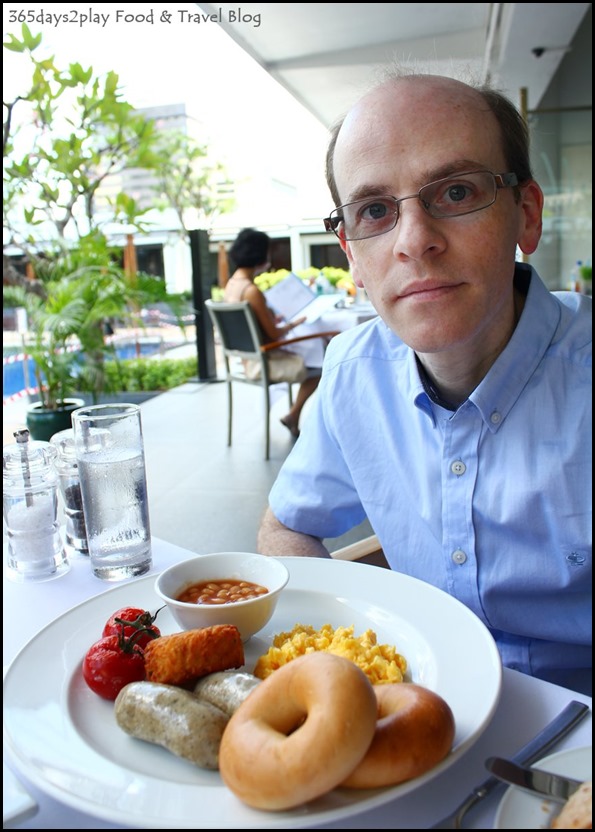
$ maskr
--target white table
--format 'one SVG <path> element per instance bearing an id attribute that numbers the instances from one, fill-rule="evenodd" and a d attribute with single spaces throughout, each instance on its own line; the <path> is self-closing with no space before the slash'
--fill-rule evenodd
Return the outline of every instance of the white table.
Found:
<path id="1" fill-rule="evenodd" d="M 332 829 L 427 828 L 456 806 L 471 790 L 489 776 L 482 763 L 490 755 L 510 756 L 529 740 L 572 699 L 591 704 L 590 697 L 534 679 L 514 671 L 504 670 L 502 695 L 492 722 L 469 752 L 425 788 L 413 792 L 380 808 L 355 815 L 349 819 L 316 827 Z M 8 664 L 29 639 L 56 617 L 77 604 L 114 586 L 92 576 L 87 559 L 76 558 L 68 574 L 56 580 L 39 584 L 19 584 L 4 580 L 4 666 Z M 124 828 L 74 810 L 41 792 L 18 774 L 19 778 L 37 802 L 39 812 L 14 826 L 20 829 L 107 829 Z M 153 543 L 154 562 L 152 571 L 157 573 L 172 563 L 193 556 L 191 552 L 154 538 Z M 494 815 L 502 790 L 493 794 L 468 816 L 465 828 L 492 829 Z M 590 714 L 555 750 L 562 750 L 592 745 L 592 715 Z"/>
<path id="2" fill-rule="evenodd" d="M 353 304 L 338 308 L 330 309 L 314 322 L 301 324 L 289 333 L 288 338 L 297 337 L 328 331 L 341 332 L 356 326 L 378 315 L 370 303 L 358 305 Z M 311 341 L 299 342 L 289 347 L 292 351 L 298 352 L 303 357 L 307 367 L 321 367 L 324 357 L 325 345 L 322 340 L 313 340 Z M 339 297 L 338 302 L 343 301 Z"/>

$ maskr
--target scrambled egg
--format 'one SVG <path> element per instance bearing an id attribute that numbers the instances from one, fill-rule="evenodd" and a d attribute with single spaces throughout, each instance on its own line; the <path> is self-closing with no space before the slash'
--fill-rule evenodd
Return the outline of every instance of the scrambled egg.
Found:
<path id="1" fill-rule="evenodd" d="M 323 625 L 319 630 L 315 630 L 312 626 L 297 624 L 290 633 L 279 633 L 274 637 L 273 645 L 266 654 L 259 658 L 254 669 L 254 675 L 263 680 L 281 666 L 302 655 L 317 651 L 325 651 L 351 660 L 365 673 L 372 684 L 393 683 L 402 682 L 408 665 L 405 658 L 397 652 L 395 647 L 387 645 L 378 645 L 376 633 L 371 628 L 358 637 L 353 636 L 354 627 L 339 627 L 335 630 L 328 624 Z"/>

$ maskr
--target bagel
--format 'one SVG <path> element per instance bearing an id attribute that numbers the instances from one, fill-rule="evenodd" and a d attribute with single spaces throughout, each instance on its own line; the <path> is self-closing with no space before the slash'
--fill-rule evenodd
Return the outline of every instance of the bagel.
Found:
<path id="1" fill-rule="evenodd" d="M 425 687 L 412 683 L 398 683 L 374 686 L 377 701 L 378 719 L 375 733 L 369 748 L 362 760 L 342 783 L 342 787 L 357 789 L 375 788 L 395 785 L 419 776 L 434 767 L 450 752 L 455 734 L 455 722 L 451 709 L 442 697 Z"/>
<path id="2" fill-rule="evenodd" d="M 323 652 L 304 655 L 283 666 L 256 687 L 233 715 L 225 728 L 219 752 L 219 767 L 222 780 L 238 798 L 251 807 L 267 810 L 284 810 L 303 804 L 330 791 L 343 781 L 365 755 L 376 730 L 377 704 L 373 688 L 363 671 L 347 659 Z"/>
<path id="3" fill-rule="evenodd" d="M 572 795 L 564 805 L 560 813 L 553 820 L 550 828 L 555 829 L 592 829 L 592 781 L 587 781 L 582 783 L 578 790 Z"/>

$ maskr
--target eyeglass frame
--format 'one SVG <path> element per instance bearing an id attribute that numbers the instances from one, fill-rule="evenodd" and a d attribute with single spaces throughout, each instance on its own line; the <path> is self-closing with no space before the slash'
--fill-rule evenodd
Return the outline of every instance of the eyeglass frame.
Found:
<path id="1" fill-rule="evenodd" d="M 341 205 L 332 210 L 329 216 L 323 219 L 326 231 L 334 233 L 338 238 L 347 242 L 368 239 L 385 234 L 393 230 L 396 226 L 400 217 L 400 203 L 408 199 L 417 198 L 428 215 L 435 219 L 445 219 L 463 216 L 483 210 L 495 203 L 498 190 L 510 187 L 517 187 L 519 183 L 517 175 L 513 172 L 496 174 L 488 170 L 481 169 L 479 170 L 465 171 L 435 180 L 421 187 L 417 193 L 398 198 L 391 195 L 373 195 L 349 202 Z M 456 214 L 435 216 L 430 212 L 428 203 L 422 199 L 421 194 L 426 188 L 454 179 L 476 173 L 485 173 L 491 175 L 494 181 L 494 198 L 486 205 Z M 337 228 L 342 218 L 332 216 L 337 212 L 349 206 L 376 199 L 389 199 L 395 202 L 395 221 L 391 227 L 364 237 L 349 238 L 341 236 Z"/>

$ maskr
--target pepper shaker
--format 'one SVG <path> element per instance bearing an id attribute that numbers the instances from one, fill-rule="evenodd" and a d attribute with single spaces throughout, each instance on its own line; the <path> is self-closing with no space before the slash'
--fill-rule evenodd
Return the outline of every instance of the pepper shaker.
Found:
<path id="1" fill-rule="evenodd" d="M 72 428 L 58 432 L 50 438 L 50 444 L 56 448 L 55 466 L 58 473 L 60 489 L 64 505 L 65 527 L 65 540 L 67 547 L 77 553 L 85 556 L 89 555 L 86 526 L 83 508 L 80 481 L 75 449 L 74 433 Z"/>
<path id="2" fill-rule="evenodd" d="M 14 432 L 16 443 L 3 447 L 3 510 L 8 542 L 8 577 L 17 581 L 42 581 L 58 577 L 68 571 L 69 563 L 61 538 L 58 517 L 58 477 L 54 464 L 57 450 L 45 441 L 31 441 L 29 431 L 25 429 Z"/>

